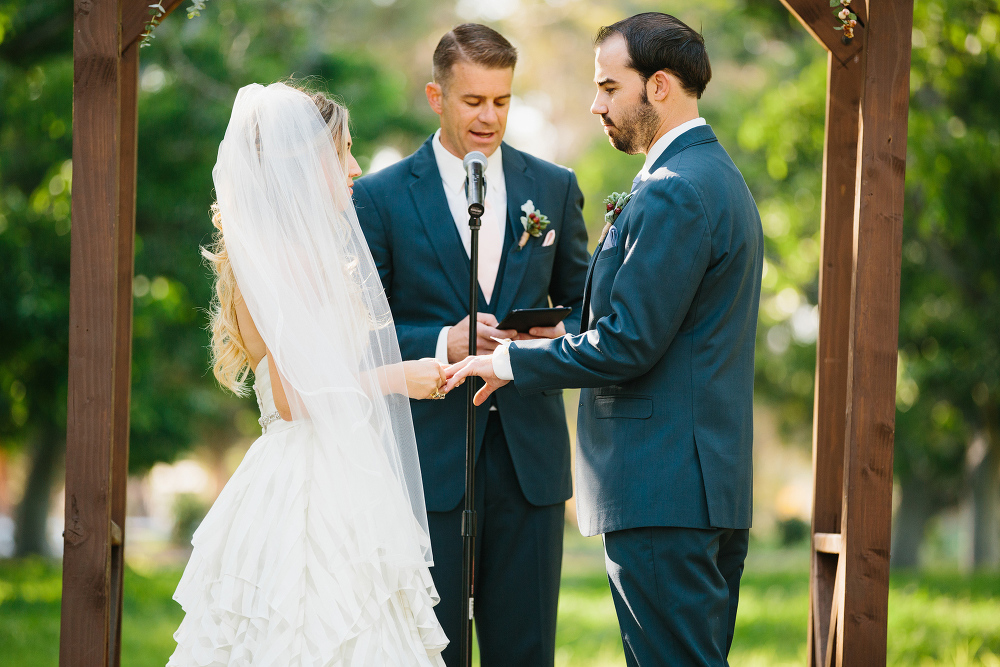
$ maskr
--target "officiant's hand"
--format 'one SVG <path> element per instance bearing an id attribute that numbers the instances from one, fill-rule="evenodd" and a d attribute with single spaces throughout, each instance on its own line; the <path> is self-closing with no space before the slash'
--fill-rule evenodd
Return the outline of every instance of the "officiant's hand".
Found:
<path id="1" fill-rule="evenodd" d="M 477 313 L 477 354 L 491 353 L 499 344 L 492 337 L 503 339 L 506 338 L 515 339 L 517 332 L 512 330 L 500 330 L 496 328 L 498 321 L 494 315 L 486 313 Z M 469 317 L 467 316 L 449 329 L 447 336 L 447 349 L 448 361 L 453 364 L 462 360 L 469 356 Z"/>
<path id="2" fill-rule="evenodd" d="M 526 333 L 519 333 L 513 340 L 524 340 L 547 339 L 551 339 L 563 336 L 567 333 L 563 322 L 559 322 L 556 326 L 550 327 L 533 327 Z"/>
<path id="3" fill-rule="evenodd" d="M 492 359 L 492 355 L 483 355 L 479 356 L 471 356 L 445 369 L 445 373 L 449 378 L 444 390 L 448 392 L 455 387 L 461 385 L 470 376 L 478 376 L 485 380 L 486 384 L 475 394 L 474 401 L 475 406 L 482 405 L 493 392 L 507 384 L 509 381 L 498 378 L 494 371 Z"/>

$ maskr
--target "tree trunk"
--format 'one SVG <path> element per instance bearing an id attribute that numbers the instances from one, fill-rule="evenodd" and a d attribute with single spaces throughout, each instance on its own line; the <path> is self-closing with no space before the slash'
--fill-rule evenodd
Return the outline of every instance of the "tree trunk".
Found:
<path id="1" fill-rule="evenodd" d="M 994 569 L 1000 562 L 1000 444 L 993 439 L 988 431 L 978 435 L 969 449 L 970 457 L 970 490 L 973 514 L 972 537 L 972 564 L 975 569 Z"/>
<path id="2" fill-rule="evenodd" d="M 939 505 L 927 491 L 926 486 L 921 480 L 909 479 L 902 481 L 900 487 L 900 502 L 892 525 L 891 567 L 895 569 L 906 568 L 915 568 L 918 564 L 919 551 L 929 519 L 940 509 Z"/>
<path id="3" fill-rule="evenodd" d="M 26 484 L 24 494 L 17 508 L 15 535 L 15 556 L 23 556 L 31 554 L 49 555 L 46 531 L 51 494 L 63 448 L 63 433 L 55 429 L 43 428 L 36 440 L 31 459 L 31 465 Z"/>

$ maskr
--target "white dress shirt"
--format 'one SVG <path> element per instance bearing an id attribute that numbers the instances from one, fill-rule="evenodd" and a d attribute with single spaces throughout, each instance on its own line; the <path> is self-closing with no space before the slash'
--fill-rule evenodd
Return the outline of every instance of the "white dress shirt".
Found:
<path id="1" fill-rule="evenodd" d="M 502 252 L 502 247 L 506 230 L 507 208 L 507 197 L 502 158 L 502 146 L 487 158 L 486 180 L 487 188 L 484 214 L 481 219 L 479 265 L 479 280 L 488 304 L 491 300 Z M 435 158 L 442 181 L 448 205 L 467 254 L 471 254 L 471 235 L 465 186 L 466 174 L 462 159 L 449 152 L 441 142 L 439 128 L 432 141 Z M 440 331 L 434 356 L 445 365 L 449 363 L 447 352 L 447 339 L 451 326 L 446 326 Z M 483 276 L 493 276 L 491 281 Z"/>
<path id="2" fill-rule="evenodd" d="M 698 118 L 685 122 L 670 130 L 657 140 L 649 150 L 644 164 L 637 177 L 642 181 L 648 180 L 650 174 L 649 170 L 669 146 L 677 137 L 691 129 L 707 124 L 703 116 Z M 494 351 L 492 357 L 494 372 L 499 379 L 510 381 L 514 379 L 510 361 L 508 347 L 511 343 L 508 341 L 497 347 Z"/>

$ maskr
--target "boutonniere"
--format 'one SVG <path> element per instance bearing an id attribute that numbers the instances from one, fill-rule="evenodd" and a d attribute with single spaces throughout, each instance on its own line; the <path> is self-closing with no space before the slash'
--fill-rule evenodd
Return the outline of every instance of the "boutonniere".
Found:
<path id="1" fill-rule="evenodd" d="M 624 207 L 631 198 L 634 193 L 635 192 L 621 193 L 614 192 L 603 200 L 606 205 L 605 221 L 609 224 L 613 224 Z"/>
<path id="2" fill-rule="evenodd" d="M 542 213 L 534 207 L 532 200 L 528 200 L 520 207 L 524 214 L 521 216 L 520 220 L 525 229 L 518 243 L 519 250 L 523 248 L 528 242 L 529 236 L 536 237 L 540 237 L 542 232 L 550 223 L 546 215 Z"/>
<path id="3" fill-rule="evenodd" d="M 603 248 L 603 244 L 609 232 L 617 218 L 634 193 L 634 191 L 623 193 L 614 192 L 604 199 L 606 210 L 605 219 L 606 223 L 601 233 L 598 243 L 598 248 Z"/>

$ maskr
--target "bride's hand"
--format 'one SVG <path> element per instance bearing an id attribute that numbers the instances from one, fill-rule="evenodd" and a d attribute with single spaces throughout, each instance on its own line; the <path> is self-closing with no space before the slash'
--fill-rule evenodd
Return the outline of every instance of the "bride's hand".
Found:
<path id="1" fill-rule="evenodd" d="M 444 398 L 445 392 L 441 391 L 441 387 L 447 380 L 443 365 L 434 358 L 425 358 L 418 360 L 408 360 L 403 362 L 403 367 L 406 383 L 408 397 L 414 399 Z"/>

